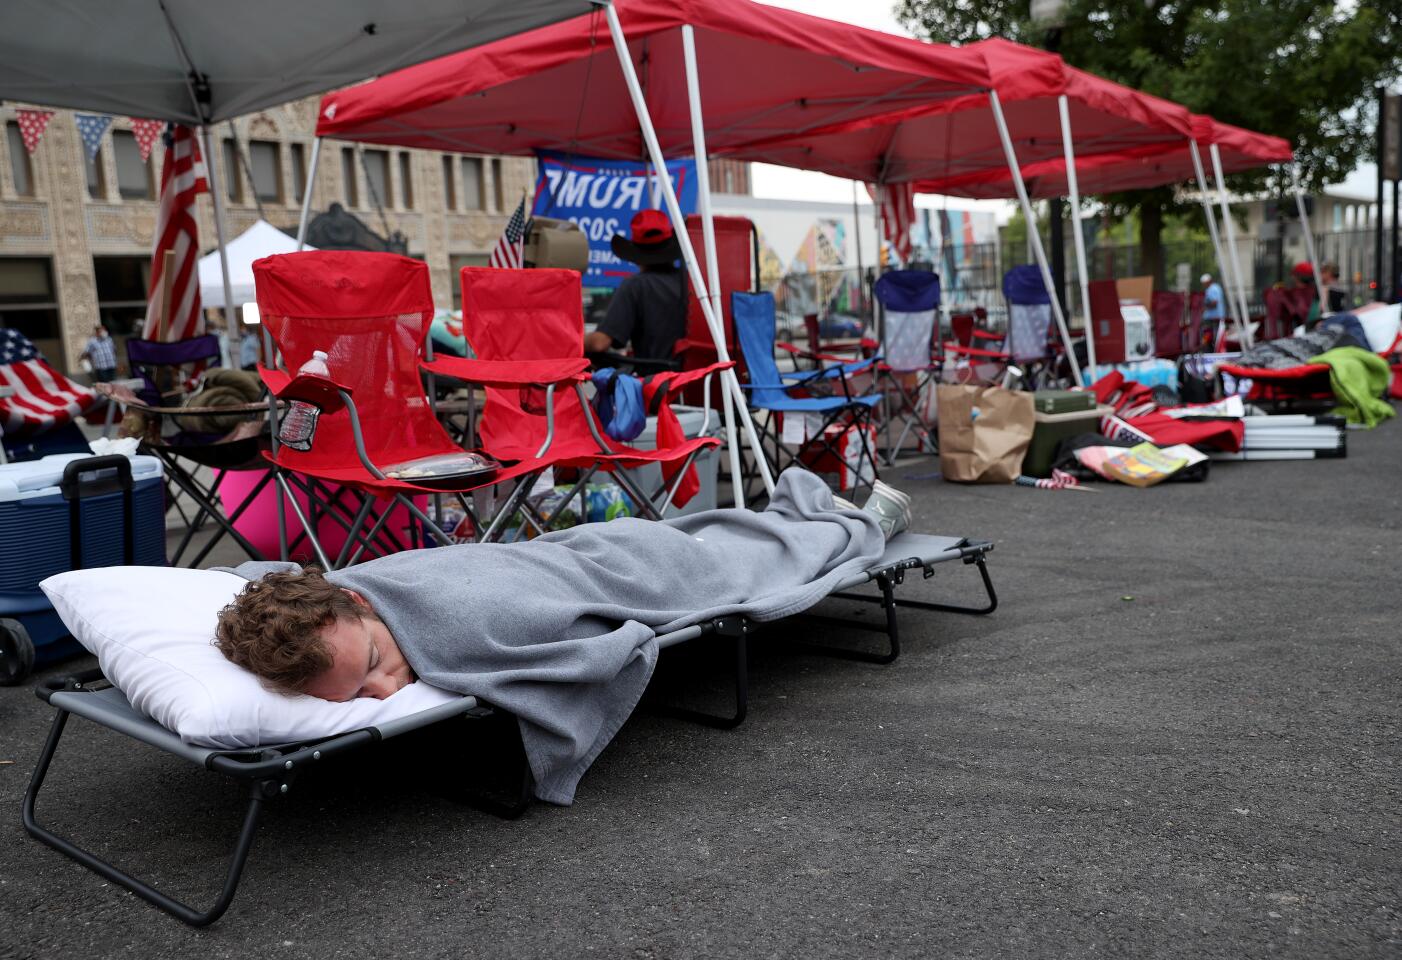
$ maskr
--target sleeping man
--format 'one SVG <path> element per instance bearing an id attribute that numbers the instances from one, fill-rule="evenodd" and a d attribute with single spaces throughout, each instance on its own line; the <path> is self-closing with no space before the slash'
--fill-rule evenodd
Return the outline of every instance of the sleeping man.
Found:
<path id="1" fill-rule="evenodd" d="M 880 483 L 863 510 L 835 500 L 819 478 L 800 469 L 782 473 L 766 511 L 718 510 L 662 522 L 626 518 L 570 528 L 521 543 L 468 545 L 402 552 L 328 574 L 287 563 L 252 561 L 232 570 L 251 581 L 219 617 L 216 642 L 226 657 L 280 690 L 338 701 L 362 697 L 387 698 L 415 679 L 489 702 L 517 716 L 540 800 L 568 805 L 582 774 L 627 718 L 644 691 L 657 657 L 656 636 L 724 615 L 741 614 L 759 622 L 792 615 L 816 603 L 846 577 L 868 568 L 883 554 L 885 541 L 909 524 L 909 497 Z"/>

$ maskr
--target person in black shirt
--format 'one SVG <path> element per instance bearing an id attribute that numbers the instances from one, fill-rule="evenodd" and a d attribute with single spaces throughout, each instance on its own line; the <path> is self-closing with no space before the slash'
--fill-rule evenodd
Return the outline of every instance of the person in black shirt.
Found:
<path id="1" fill-rule="evenodd" d="M 689 289 L 685 272 L 677 266 L 680 248 L 669 219 L 662 211 L 648 209 L 635 214 L 630 225 L 632 239 L 617 234 L 611 241 L 613 252 L 620 258 L 640 265 L 641 271 L 625 280 L 616 290 L 602 323 L 585 338 L 585 353 L 599 353 L 620 349 L 631 343 L 634 355 L 640 358 L 673 360 L 676 343 L 686 332 Z"/>

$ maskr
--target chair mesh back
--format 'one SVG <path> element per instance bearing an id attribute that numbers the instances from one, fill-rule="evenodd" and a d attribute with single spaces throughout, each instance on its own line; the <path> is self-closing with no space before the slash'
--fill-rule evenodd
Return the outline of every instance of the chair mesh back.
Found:
<path id="1" fill-rule="evenodd" d="M 1047 355 L 1048 337 L 1052 320 L 1050 304 L 1013 304 L 1009 305 L 1008 351 L 1016 363 L 1042 359 Z"/>
<path id="2" fill-rule="evenodd" d="M 932 347 L 940 295 L 940 280 L 938 275 L 930 271 L 900 270 L 887 272 L 877 280 L 873 292 L 884 308 L 881 353 L 886 363 L 895 371 L 912 371 L 926 368 L 932 363 Z"/>
<path id="3" fill-rule="evenodd" d="M 485 361 L 521 361 L 581 358 L 584 354 L 581 277 L 576 271 L 555 269 L 510 270 L 468 267 L 461 270 L 464 334 L 476 357 Z M 489 387 L 479 433 L 484 450 L 501 460 L 533 459 L 547 435 L 545 389 L 537 387 L 517 388 Z M 571 386 L 558 387 L 554 396 L 555 432 L 547 457 L 584 456 L 599 452 L 588 426 L 587 413 Z"/>
<path id="4" fill-rule="evenodd" d="M 376 464 L 387 465 L 455 448 L 428 405 L 418 373 L 419 353 L 433 314 L 428 268 L 423 262 L 389 254 L 336 251 L 311 251 L 265 258 L 253 264 L 260 317 L 282 352 L 286 369 L 293 374 L 318 350 L 326 352 L 330 377 L 350 389 L 357 408 L 367 452 Z M 344 410 L 321 417 L 313 450 L 300 453 L 283 448 L 287 461 L 313 469 L 357 462 L 348 412 Z"/>
<path id="5" fill-rule="evenodd" d="M 788 399 L 774 356 L 775 328 L 775 302 L 772 292 L 757 293 L 732 292 L 732 312 L 736 329 L 736 335 L 748 370 L 749 382 L 756 388 L 748 391 L 755 406 L 762 407 L 774 402 Z"/>

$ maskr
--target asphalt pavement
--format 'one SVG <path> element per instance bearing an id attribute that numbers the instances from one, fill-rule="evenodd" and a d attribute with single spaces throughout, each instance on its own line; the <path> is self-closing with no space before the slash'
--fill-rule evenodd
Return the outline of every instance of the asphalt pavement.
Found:
<path id="1" fill-rule="evenodd" d="M 918 530 L 996 540 L 990 564 L 1003 603 L 989 618 L 904 612 L 905 653 L 887 667 L 811 655 L 788 642 L 806 636 L 841 642 L 851 635 L 794 624 L 756 638 L 749 719 L 735 731 L 710 730 L 647 711 L 635 715 L 585 778 L 573 808 L 536 807 L 505 822 L 454 800 L 445 774 L 470 779 L 487 760 L 466 737 L 441 738 L 330 767 L 269 806 L 237 899 L 215 927 L 192 931 L 24 835 L 19 802 L 53 715 L 26 687 L 0 692 L 0 957 L 444 957 L 537 958 L 1000 957 L 1402 957 L 1402 779 L 1400 775 L 1402 427 L 1395 423 L 1352 435 L 1346 461 L 1216 465 L 1208 482 L 1140 490 L 1102 485 L 1093 493 L 947 485 L 927 460 L 886 474 L 915 497 Z M 214 899 L 243 798 L 233 783 L 74 719 L 41 799 L 40 817 L 101 855 L 200 905 Z M 722 664 L 696 652 L 663 656 L 658 695 L 699 699 L 724 695 Z M 974 600 L 974 568 L 945 564 L 933 579 L 906 581 L 908 597 Z"/>

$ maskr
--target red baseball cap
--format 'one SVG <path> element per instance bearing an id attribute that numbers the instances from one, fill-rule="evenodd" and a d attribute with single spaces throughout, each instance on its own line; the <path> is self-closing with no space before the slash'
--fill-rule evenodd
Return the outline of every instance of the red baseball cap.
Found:
<path id="1" fill-rule="evenodd" d="M 630 223 L 631 239 L 617 234 L 611 240 L 612 251 L 620 258 L 643 266 L 671 263 L 680 258 L 681 252 L 670 219 L 662 210 L 644 209 L 634 215 Z"/>

